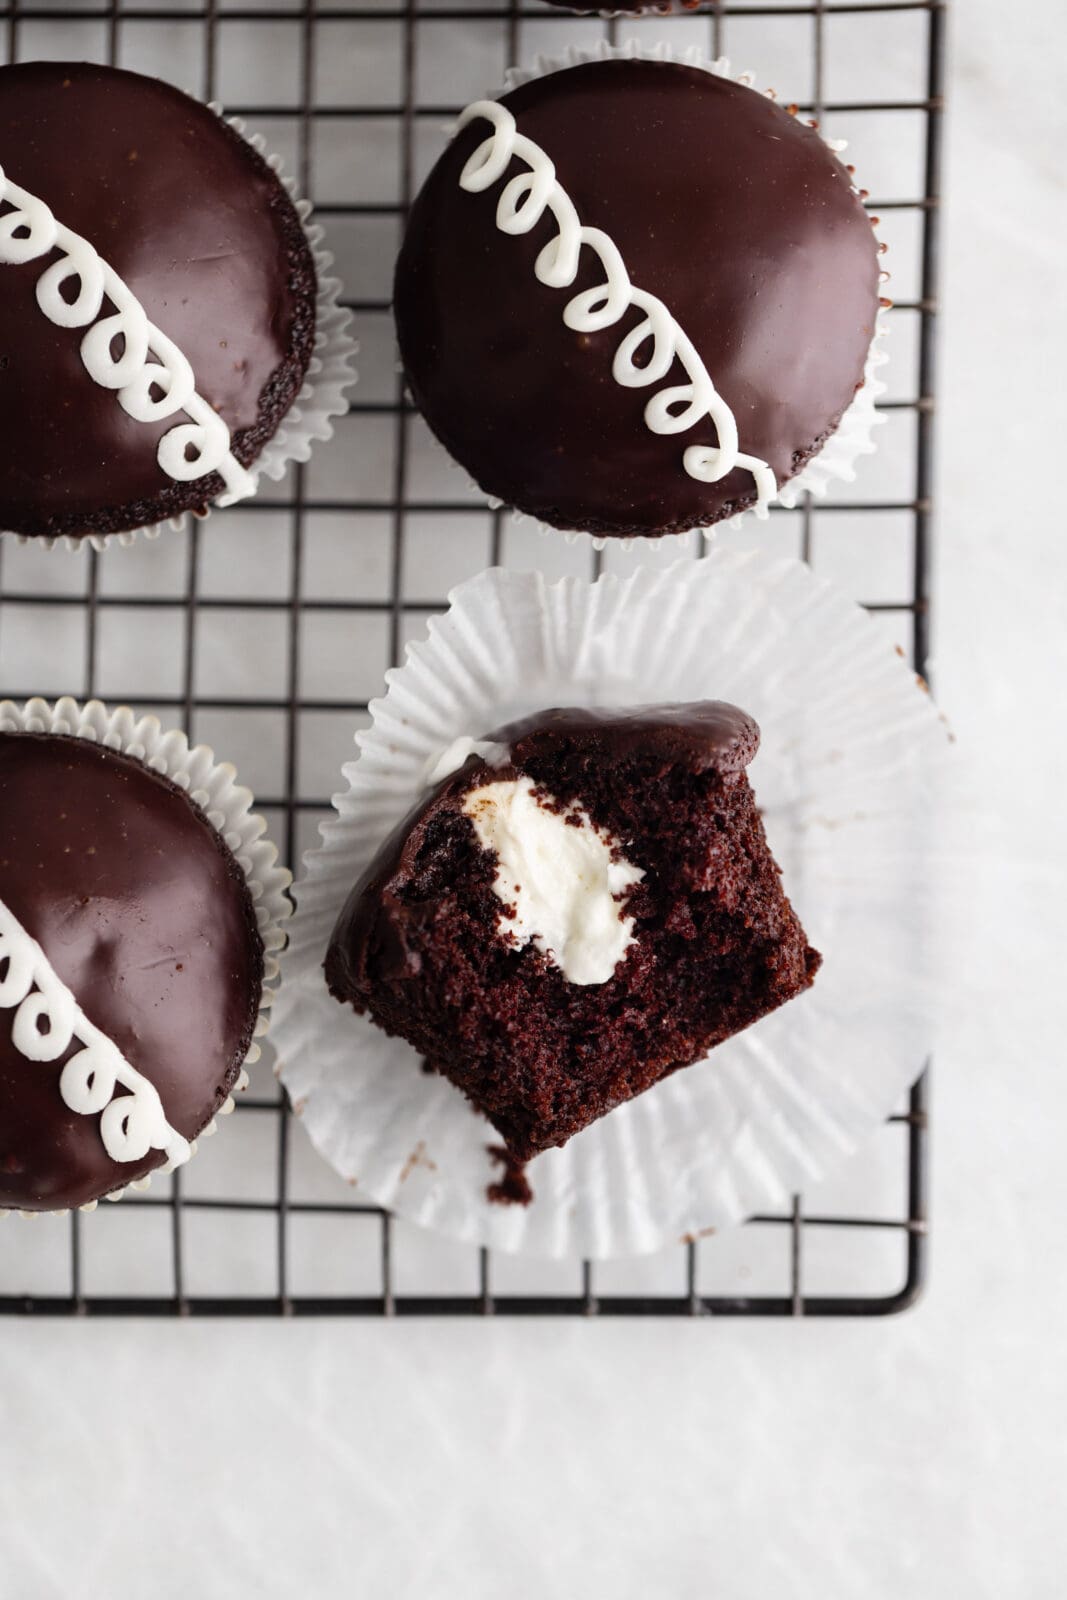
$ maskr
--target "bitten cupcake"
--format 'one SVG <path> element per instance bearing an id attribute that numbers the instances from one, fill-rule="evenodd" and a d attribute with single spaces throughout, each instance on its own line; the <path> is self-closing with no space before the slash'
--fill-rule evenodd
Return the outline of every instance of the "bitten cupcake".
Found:
<path id="1" fill-rule="evenodd" d="M 183 735 L 163 732 L 155 720 L 66 701 L 51 709 L 42 702 L 0 706 L 0 1208 L 34 1212 L 85 1207 L 143 1180 L 156 1168 L 181 1166 L 242 1081 L 246 1061 L 255 1059 L 277 968 L 288 881 L 250 808 L 251 797 L 203 746 L 191 751 Z"/>
<path id="2" fill-rule="evenodd" d="M 716 66 L 608 52 L 601 57 L 529 75 L 500 98 L 470 105 L 414 204 L 395 275 L 395 312 L 402 357 L 413 397 L 431 429 L 486 494 L 554 527 L 605 536 L 657 536 L 710 525 L 754 507 L 762 515 L 786 487 L 821 486 L 826 470 L 804 481 L 809 462 L 850 477 L 855 454 L 869 446 L 873 359 L 880 295 L 879 246 L 850 173 L 814 128 Z M 865 425 L 858 431 L 854 405 L 866 382 Z M 836 463 L 827 446 L 844 434 L 849 447 Z"/>
<path id="3" fill-rule="evenodd" d="M 309 1139 L 364 1200 L 466 1241 L 538 1255 L 603 1258 L 668 1247 L 682 1235 L 768 1210 L 825 1175 L 891 1112 L 925 1060 L 947 988 L 925 933 L 940 893 L 930 832 L 952 748 L 936 709 L 872 619 L 803 564 L 721 539 L 703 557 L 589 581 L 493 568 L 462 585 L 376 701 L 300 883 L 272 1033 L 280 1075 Z M 495 1204 L 486 1145 L 535 1157 L 527 1206 Z"/>
<path id="4" fill-rule="evenodd" d="M 102 66 L 44 62 L 0 67 L 0 270 L 0 424 L 6 444 L 0 466 L 0 529 L 28 536 L 99 539 L 241 500 L 254 493 L 260 470 L 280 472 L 286 451 L 305 457 L 311 437 L 325 437 L 350 350 L 333 280 L 319 280 L 314 243 L 284 183 L 262 153 L 214 111 L 158 80 Z M 327 368 L 317 400 L 304 388 L 307 376 Z"/>
<path id="5" fill-rule="evenodd" d="M 352 892 L 336 925 L 324 965 L 331 993 L 410 1042 L 490 1119 L 516 1161 L 562 1144 L 593 1121 L 687 1065 L 809 987 L 820 964 L 781 886 L 745 770 L 758 748 L 759 731 L 751 716 L 721 701 L 609 711 L 574 708 L 543 711 L 477 742 L 462 740 L 442 759 L 443 774 L 429 795 L 388 840 Z"/>

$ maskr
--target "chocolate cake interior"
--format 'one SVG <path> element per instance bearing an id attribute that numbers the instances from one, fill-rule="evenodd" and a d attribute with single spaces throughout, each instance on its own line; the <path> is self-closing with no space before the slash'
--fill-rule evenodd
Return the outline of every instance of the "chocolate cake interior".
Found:
<path id="1" fill-rule="evenodd" d="M 563 1142 L 596 1118 L 678 1070 L 809 986 L 820 963 L 785 895 L 744 768 L 759 742 L 755 724 L 735 707 L 707 703 L 619 714 L 551 711 L 493 736 L 509 748 L 504 765 L 492 767 L 475 755 L 439 786 L 385 847 L 349 900 L 335 931 L 325 967 L 331 991 L 411 1042 L 488 1116 L 520 1160 Z M 507 935 L 507 908 L 494 884 L 499 858 L 483 846 L 464 806 L 474 791 L 515 782 L 517 775 L 532 780 L 537 802 L 575 826 L 583 813 L 614 852 L 640 874 L 618 898 L 619 915 L 632 920 L 629 944 L 605 982 L 572 982 L 551 954 Z"/>

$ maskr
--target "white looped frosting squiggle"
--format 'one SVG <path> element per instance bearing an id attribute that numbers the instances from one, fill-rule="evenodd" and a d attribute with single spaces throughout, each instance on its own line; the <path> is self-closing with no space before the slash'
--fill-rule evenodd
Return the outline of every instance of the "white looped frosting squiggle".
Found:
<path id="1" fill-rule="evenodd" d="M 756 512 L 762 518 L 778 492 L 774 473 L 765 460 L 740 452 L 735 415 L 716 388 L 696 348 L 662 300 L 632 284 L 617 245 L 603 230 L 583 226 L 573 203 L 558 182 L 553 162 L 541 147 L 518 131 L 514 116 L 499 102 L 484 100 L 469 105 L 459 117 L 456 132 L 475 120 L 487 120 L 494 129 L 467 160 L 460 177 L 460 186 L 469 193 L 483 192 L 503 177 L 514 157 L 529 168 L 508 180 L 499 197 L 495 220 L 500 231 L 514 236 L 530 232 L 548 211 L 558 230 L 537 255 L 534 270 L 539 281 L 552 288 L 569 288 L 577 277 L 582 247 L 593 250 L 604 269 L 604 281 L 575 295 L 564 308 L 563 322 L 575 332 L 592 333 L 617 325 L 631 306 L 644 312 L 643 320 L 618 344 L 612 367 L 614 380 L 624 387 L 643 388 L 663 382 L 676 360 L 683 367 L 688 381 L 659 391 L 645 406 L 644 419 L 649 431 L 663 435 L 686 432 L 707 417 L 716 427 L 717 445 L 690 445 L 682 455 L 684 469 L 693 479 L 715 483 L 739 466 L 751 473 L 757 489 Z M 634 358 L 650 344 L 648 359 L 638 366 Z"/>
<path id="2" fill-rule="evenodd" d="M 12 1044 L 28 1061 L 44 1063 L 58 1060 L 76 1039 L 84 1046 L 65 1063 L 59 1079 L 60 1095 L 70 1110 L 85 1116 L 99 1115 L 102 1141 L 110 1158 L 117 1163 L 140 1162 L 153 1148 L 164 1152 L 172 1168 L 190 1159 L 191 1145 L 167 1121 L 157 1089 L 129 1063 L 114 1042 L 86 1017 L 69 988 L 58 978 L 40 945 L 32 938 L 9 909 L 0 900 L 0 1009 L 15 1010 L 11 1032 Z M 119 1085 L 128 1092 L 115 1096 Z"/>
<path id="3" fill-rule="evenodd" d="M 80 347 L 81 361 L 93 382 L 115 392 L 120 406 L 137 422 L 156 423 L 182 412 L 189 420 L 169 430 L 159 441 L 157 457 L 161 470 L 175 482 L 190 482 L 217 471 L 227 489 L 215 502 L 223 508 L 255 492 L 255 479 L 233 456 L 229 428 L 206 400 L 197 393 L 193 369 L 182 351 L 153 323 L 132 291 L 87 240 L 60 224 L 44 202 L 8 179 L 0 166 L 0 201 L 15 207 L 0 217 L 0 265 L 24 265 L 59 249 L 63 254 L 41 274 L 36 286 L 37 305 L 49 321 L 63 329 L 87 328 Z M 105 297 L 116 309 L 101 320 Z M 120 355 L 111 353 L 116 340 L 121 340 Z"/>

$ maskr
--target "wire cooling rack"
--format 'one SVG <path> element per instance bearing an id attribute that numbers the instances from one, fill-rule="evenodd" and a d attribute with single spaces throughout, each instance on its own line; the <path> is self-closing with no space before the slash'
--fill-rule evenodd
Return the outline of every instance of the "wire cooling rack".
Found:
<path id="1" fill-rule="evenodd" d="M 155 73 L 244 117 L 283 157 L 326 226 L 361 337 L 361 384 L 335 439 L 275 490 L 178 535 L 103 553 L 47 551 L 6 541 L 0 553 L 0 692 L 95 695 L 155 712 L 234 759 L 292 864 L 310 843 L 382 675 L 456 582 L 492 561 L 537 566 L 550 573 L 620 571 L 661 554 L 604 553 L 532 533 L 472 495 L 405 403 L 395 358 L 387 294 L 404 212 L 458 108 L 501 83 L 506 65 L 602 38 L 660 40 L 730 56 L 850 143 L 892 266 L 891 358 L 879 449 L 845 497 L 775 512 L 756 537 L 803 556 L 872 608 L 920 672 L 927 660 L 940 162 L 945 5 L 894 0 L 866 3 L 720 4 L 680 17 L 607 21 L 558 12 L 540 1 L 457 5 L 416 0 L 374 4 L 144 0 L 139 5 L 6 2 L 5 59 L 96 59 Z M 688 1238 L 655 1258 L 601 1264 L 525 1262 L 440 1240 L 363 1203 L 313 1155 L 264 1059 L 223 1138 L 206 1144 L 189 1169 L 89 1216 L 6 1222 L 0 1234 L 0 1311 L 33 1313 L 870 1315 L 902 1310 L 921 1289 L 925 1266 L 926 1080 L 921 1080 L 870 1149 L 830 1184 L 720 1237 Z"/>

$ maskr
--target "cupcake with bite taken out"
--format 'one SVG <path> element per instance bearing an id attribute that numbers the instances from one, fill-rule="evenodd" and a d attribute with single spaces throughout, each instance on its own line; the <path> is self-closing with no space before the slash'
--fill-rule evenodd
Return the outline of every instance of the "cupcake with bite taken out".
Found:
<path id="1" fill-rule="evenodd" d="M 567 1140 L 598 1118 L 676 1072 L 809 987 L 820 965 L 784 892 L 745 771 L 760 743 L 756 722 L 735 706 L 714 701 L 605 711 L 571 708 L 545 711 L 448 752 L 437 782 L 382 847 L 348 897 L 326 951 L 325 974 L 332 995 L 408 1041 L 494 1124 L 513 1160 L 524 1161 Z"/>

